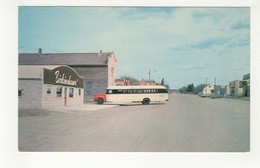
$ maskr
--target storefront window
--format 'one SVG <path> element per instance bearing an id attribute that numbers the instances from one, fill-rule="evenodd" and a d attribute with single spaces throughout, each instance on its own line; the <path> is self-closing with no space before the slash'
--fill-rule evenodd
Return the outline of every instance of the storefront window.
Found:
<path id="1" fill-rule="evenodd" d="M 22 95 L 22 90 L 18 90 L 18 97 L 21 97 Z"/>
<path id="2" fill-rule="evenodd" d="M 52 85 L 51 87 L 51 85 L 47 85 L 47 94 L 51 94 Z"/>
<path id="3" fill-rule="evenodd" d="M 58 86 L 56 92 L 57 97 L 61 97 L 62 95 L 62 87 Z"/>
<path id="4" fill-rule="evenodd" d="M 73 97 L 74 95 L 74 88 L 69 88 L 69 97 Z"/>

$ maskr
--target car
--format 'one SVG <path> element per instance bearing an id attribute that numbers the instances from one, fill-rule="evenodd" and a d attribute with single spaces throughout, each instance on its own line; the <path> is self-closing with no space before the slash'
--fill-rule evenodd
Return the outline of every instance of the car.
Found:
<path id="1" fill-rule="evenodd" d="M 213 93 L 211 96 L 212 99 L 217 98 L 223 98 L 225 96 L 222 94 Z"/>

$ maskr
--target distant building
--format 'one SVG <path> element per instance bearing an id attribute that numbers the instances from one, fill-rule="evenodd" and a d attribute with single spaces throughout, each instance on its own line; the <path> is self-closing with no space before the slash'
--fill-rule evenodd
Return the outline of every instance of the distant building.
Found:
<path id="1" fill-rule="evenodd" d="M 243 96 L 250 96 L 250 73 L 247 73 L 249 74 L 245 74 L 243 77 L 243 81 L 242 79 L 243 85 Z"/>
<path id="2" fill-rule="evenodd" d="M 229 85 L 226 85 L 225 88 L 225 94 L 226 96 L 230 96 L 231 94 L 230 88 Z"/>
<path id="3" fill-rule="evenodd" d="M 76 71 L 80 76 L 84 78 L 83 84 L 84 90 L 84 101 L 92 101 L 95 94 L 100 93 L 105 93 L 108 86 L 112 86 L 116 85 L 115 81 L 116 77 L 116 66 L 117 60 L 116 60 L 114 52 L 102 52 L 102 51 L 95 53 L 42 53 L 42 49 L 38 49 L 38 53 L 19 53 L 19 67 L 30 67 L 35 66 L 33 67 L 52 66 L 66 66 L 70 67 Z"/>
<path id="4" fill-rule="evenodd" d="M 143 79 L 139 81 L 133 83 L 132 85 L 156 85 L 157 83 L 153 80 L 145 80 Z"/>
<path id="5" fill-rule="evenodd" d="M 115 82 L 117 86 L 122 86 L 137 85 L 157 85 L 157 83 L 153 80 L 145 80 L 143 79 L 139 81 L 131 79 L 126 78 L 123 78 L 119 79 L 115 79 Z"/>
<path id="6" fill-rule="evenodd" d="M 115 82 L 116 86 L 124 86 L 131 85 L 131 83 L 128 79 L 122 78 L 124 79 L 115 79 Z"/>
<path id="7" fill-rule="evenodd" d="M 214 94 L 220 95 L 224 95 L 226 92 L 226 86 L 224 85 L 215 85 L 214 90 Z"/>
<path id="8" fill-rule="evenodd" d="M 213 84 L 207 84 L 203 89 L 203 90 L 200 94 L 201 97 L 209 97 L 214 93 L 215 85 Z"/>
<path id="9" fill-rule="evenodd" d="M 229 82 L 229 86 L 228 87 L 229 93 L 227 93 L 227 95 L 234 96 L 250 96 L 250 73 L 248 74 L 243 75 L 243 79 L 241 80 L 237 80 Z"/>
<path id="10" fill-rule="evenodd" d="M 232 96 L 243 96 L 243 82 L 239 80 L 237 80 L 229 82 L 230 94 Z"/>

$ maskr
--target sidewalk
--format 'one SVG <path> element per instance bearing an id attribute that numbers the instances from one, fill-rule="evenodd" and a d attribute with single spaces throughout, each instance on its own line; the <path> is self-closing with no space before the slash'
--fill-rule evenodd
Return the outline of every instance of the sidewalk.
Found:
<path id="1" fill-rule="evenodd" d="M 100 105 L 93 103 L 86 103 L 82 105 L 72 105 L 68 106 L 56 107 L 48 109 L 48 110 L 59 111 L 65 112 L 78 111 L 96 111 L 98 110 L 114 107 L 118 105 L 112 105 L 106 104 Z"/>

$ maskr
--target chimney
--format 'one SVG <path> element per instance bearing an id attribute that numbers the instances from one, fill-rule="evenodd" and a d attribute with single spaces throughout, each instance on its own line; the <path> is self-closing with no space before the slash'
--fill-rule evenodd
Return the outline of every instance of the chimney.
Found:
<path id="1" fill-rule="evenodd" d="M 38 48 L 38 54 L 42 55 L 42 48 Z"/>

